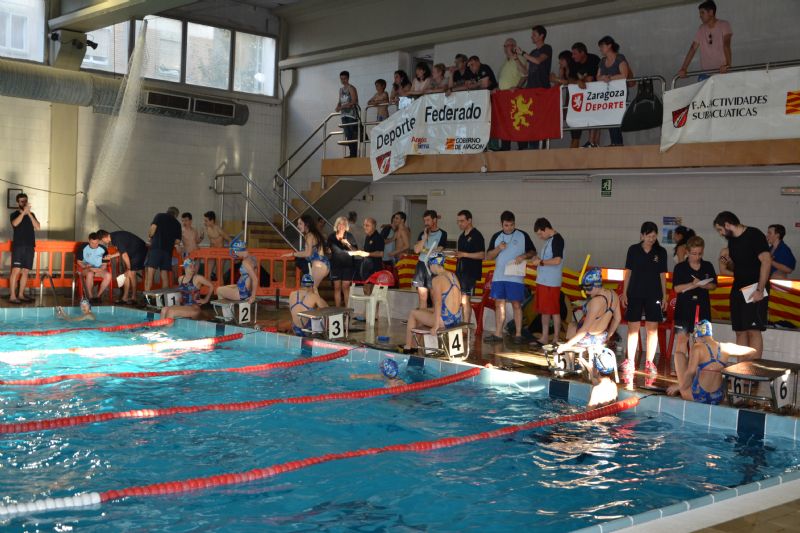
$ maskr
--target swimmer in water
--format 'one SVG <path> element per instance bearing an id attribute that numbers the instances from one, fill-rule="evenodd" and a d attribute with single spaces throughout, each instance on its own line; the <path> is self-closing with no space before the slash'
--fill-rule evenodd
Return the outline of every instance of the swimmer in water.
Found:
<path id="1" fill-rule="evenodd" d="M 381 374 L 351 374 L 350 379 L 360 379 L 381 380 L 385 382 L 384 386 L 388 388 L 391 387 L 397 387 L 406 385 L 406 383 L 401 379 L 397 377 L 399 373 L 399 367 L 396 361 L 392 359 L 384 359 L 380 366 Z"/>
<path id="2" fill-rule="evenodd" d="M 616 401 L 618 397 L 618 391 L 616 383 L 614 381 L 614 376 L 616 369 L 616 356 L 614 352 L 607 348 L 602 348 L 591 355 L 592 360 L 591 363 L 581 357 L 577 359 L 590 377 L 592 385 L 589 401 L 587 407 L 596 407 L 611 403 Z"/>
<path id="3" fill-rule="evenodd" d="M 88 299 L 85 298 L 80 301 L 81 314 L 77 316 L 71 316 L 67 314 L 61 306 L 56 307 L 56 313 L 58 317 L 64 320 L 72 322 L 91 320 L 95 320 L 96 318 L 91 309 L 91 305 Z"/>

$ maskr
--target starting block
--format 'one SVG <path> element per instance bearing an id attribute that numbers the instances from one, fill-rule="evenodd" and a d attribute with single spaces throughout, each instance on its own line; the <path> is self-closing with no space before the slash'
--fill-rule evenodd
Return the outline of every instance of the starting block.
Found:
<path id="1" fill-rule="evenodd" d="M 567 351 L 562 353 L 558 353 L 556 345 L 550 344 L 543 346 L 543 349 L 549 370 L 555 375 L 561 377 L 569 375 L 579 374 L 584 370 L 578 361 L 586 349 L 576 347 L 574 351 Z"/>
<path id="2" fill-rule="evenodd" d="M 468 358 L 470 352 L 471 340 L 473 325 L 465 323 L 459 323 L 449 328 L 438 330 L 435 336 L 430 334 L 430 328 L 417 328 L 412 330 L 415 343 L 422 351 L 423 355 L 438 357 L 447 357 L 450 361 L 455 359 L 462 360 Z"/>
<path id="3" fill-rule="evenodd" d="M 781 362 L 761 360 L 759 361 L 746 361 L 729 366 L 721 371 L 724 378 L 729 401 L 732 405 L 734 397 L 769 402 L 773 409 L 777 410 L 793 403 L 797 388 L 797 372 L 793 380 L 791 379 L 792 369 L 785 366 Z M 762 384 L 767 388 L 769 396 L 764 395 L 760 390 Z"/>
<path id="4" fill-rule="evenodd" d="M 164 307 L 181 305 L 182 301 L 182 296 L 180 290 L 167 288 L 168 289 L 162 289 L 146 291 L 143 292 L 147 306 L 157 309 L 161 309 Z"/>
<path id="5" fill-rule="evenodd" d="M 325 339 L 330 340 L 345 338 L 349 337 L 349 324 L 353 309 L 340 307 L 328 307 L 324 308 L 298 312 L 296 316 L 310 320 L 311 328 L 303 328 L 303 332 L 312 335 L 317 335 L 321 334 Z M 321 322 L 322 326 L 321 331 L 314 324 Z"/>
<path id="6" fill-rule="evenodd" d="M 236 325 L 245 325 L 255 323 L 257 312 L 257 301 L 251 304 L 246 301 L 238 301 L 219 299 L 211 302 L 215 313 L 215 319 L 227 322 L 233 321 Z"/>

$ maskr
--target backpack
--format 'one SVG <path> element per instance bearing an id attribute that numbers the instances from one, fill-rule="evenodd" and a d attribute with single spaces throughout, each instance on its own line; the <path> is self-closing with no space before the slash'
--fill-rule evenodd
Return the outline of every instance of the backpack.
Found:
<path id="1" fill-rule="evenodd" d="M 622 132 L 628 132 L 646 130 L 661 126 L 663 118 L 663 106 L 661 100 L 654 94 L 653 83 L 651 79 L 644 79 L 638 82 L 637 96 L 628 105 L 622 121 L 621 126 Z"/>

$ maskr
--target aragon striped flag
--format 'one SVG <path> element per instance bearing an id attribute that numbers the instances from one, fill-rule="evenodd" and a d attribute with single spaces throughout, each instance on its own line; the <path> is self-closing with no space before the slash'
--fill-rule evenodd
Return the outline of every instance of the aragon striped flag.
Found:
<path id="1" fill-rule="evenodd" d="M 560 138 L 562 133 L 561 88 L 556 86 L 548 89 L 517 89 L 498 91 L 491 94 L 492 110 L 491 133 L 492 138 L 510 141 L 531 141 Z"/>
<path id="2" fill-rule="evenodd" d="M 800 90 L 795 91 L 788 91 L 786 101 L 786 115 L 800 115 Z"/>

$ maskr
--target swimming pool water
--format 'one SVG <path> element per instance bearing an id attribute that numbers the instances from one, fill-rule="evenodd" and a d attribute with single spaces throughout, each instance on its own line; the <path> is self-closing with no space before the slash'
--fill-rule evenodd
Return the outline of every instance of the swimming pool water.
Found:
<path id="1" fill-rule="evenodd" d="M 561 532 L 675 503 L 795 469 L 800 455 L 793 440 L 745 440 L 724 432 L 688 424 L 667 415 L 640 411 L 589 422 L 566 424 L 427 453 L 386 454 L 328 463 L 253 483 L 166 497 L 131 498 L 94 509 L 46 513 L 0 521 L 0 528 L 95 531 L 117 530 L 168 531 L 228 530 L 243 531 L 417 531 L 508 531 L 514 529 Z M 549 399 L 546 387 L 488 386 L 469 381 L 401 396 L 301 405 L 279 405 L 256 411 L 228 413 L 210 412 L 146 420 L 123 420 L 59 430 L 0 436 L 0 498 L 7 503 L 251 469 L 327 453 L 468 434 L 582 410 L 582 406 Z M 377 364 L 355 357 L 258 374 L 221 374 L 134 380 L 100 379 L 90 382 L 70 381 L 44 387 L 0 388 L 0 421 L 5 422 L 106 411 L 252 400 L 380 387 L 382 382 L 350 379 L 350 373 L 377 373 Z M 124 362 L 150 370 L 236 366 L 297 358 L 299 353 L 248 338 L 212 352 L 189 354 L 167 361 Z M 48 375 L 62 372 L 71 362 L 65 358 L 26 371 Z M 425 368 L 404 368 L 403 376 L 408 382 L 438 377 Z M 205 336 L 180 323 L 167 333 L 185 339 Z M 90 361 L 93 370 L 118 370 L 117 361 Z M 0 365 L 0 379 L 24 372 Z"/>

